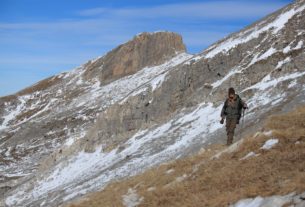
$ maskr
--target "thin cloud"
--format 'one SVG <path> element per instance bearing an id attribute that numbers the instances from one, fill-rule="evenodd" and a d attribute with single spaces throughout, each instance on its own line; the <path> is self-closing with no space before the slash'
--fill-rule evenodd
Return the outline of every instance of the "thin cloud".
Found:
<path id="1" fill-rule="evenodd" d="M 45 22 L 44 21 L 28 22 L 0 22 L 0 66 L 0 74 L 2 78 L 0 82 L 7 79 L 8 75 L 1 75 L 2 70 L 14 71 L 18 69 L 26 71 L 30 74 L 40 74 L 45 73 L 45 77 L 58 72 L 71 69 L 91 59 L 106 53 L 115 47 L 131 39 L 138 33 L 146 31 L 148 32 L 160 30 L 174 31 L 181 34 L 191 54 L 201 51 L 214 42 L 229 34 L 242 28 L 246 22 L 251 22 L 268 14 L 285 5 L 283 4 L 266 1 L 254 2 L 250 1 L 246 2 L 228 0 L 230 1 L 223 1 L 212 1 L 205 3 L 191 3 L 169 4 L 151 7 L 122 8 L 111 8 L 101 7 L 78 11 L 73 11 L 80 15 L 76 18 L 62 19 Z M 25 81 L 23 86 L 19 85 L 20 89 L 26 85 Z M 0 95 L 5 93 L 0 91 Z M 245 19 L 246 21 L 240 22 Z"/>
<path id="2" fill-rule="evenodd" d="M 102 8 L 100 7 L 98 8 L 83 10 L 77 13 L 80 15 L 83 16 L 94 16 L 103 14 L 109 11 L 110 10 L 106 8 Z"/>
<path id="3" fill-rule="evenodd" d="M 98 19 L 78 20 L 63 20 L 51 22 L 38 22 L 16 23 L 0 23 L 0 30 L 25 30 L 23 31 L 30 30 L 38 30 L 42 31 L 44 30 L 65 31 L 70 30 L 76 31 L 81 29 L 79 28 L 87 28 L 87 32 L 91 31 L 95 32 L 97 28 L 106 27 L 113 27 L 117 26 L 121 23 L 119 20 L 111 19 L 112 18 L 108 19 L 96 18 Z"/>
<path id="4" fill-rule="evenodd" d="M 166 5 L 157 6 L 146 8 L 148 7 L 132 8 L 117 8 L 119 9 L 101 7 L 79 11 L 78 14 L 82 16 L 94 16 L 113 15 L 114 17 L 137 18 L 197 18 L 220 19 L 251 18 L 261 16 L 274 11 L 284 6 L 284 3 L 276 2 L 266 2 L 262 3 L 249 1 L 250 2 L 222 1 L 212 1 L 214 2 L 196 3 L 166 4 Z"/>
<path id="5" fill-rule="evenodd" d="M 58 64 L 68 65 L 69 64 L 74 64 L 76 59 L 80 57 L 68 57 L 70 58 L 64 57 L 60 58 L 60 56 L 46 57 L 48 56 L 34 56 L 36 57 L 28 56 L 19 56 L 15 57 L 9 56 L 11 57 L 5 56 L 1 56 L 0 61 L 0 65 L 8 65 L 12 64 L 13 65 L 17 65 L 25 67 L 28 67 L 28 65 L 38 64 L 36 65 L 42 64 L 51 65 L 55 63 Z"/>

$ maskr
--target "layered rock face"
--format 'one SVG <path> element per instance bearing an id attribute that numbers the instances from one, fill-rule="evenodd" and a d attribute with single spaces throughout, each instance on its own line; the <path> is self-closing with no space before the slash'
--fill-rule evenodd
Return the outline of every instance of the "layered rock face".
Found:
<path id="1" fill-rule="evenodd" d="M 101 60 L 90 66 L 90 68 L 102 68 L 99 74 L 99 78 L 102 84 L 106 84 L 114 80 L 118 79 L 127 75 L 131 75 L 144 68 L 160 64 L 173 57 L 177 54 L 186 51 L 185 45 L 183 44 L 182 37 L 177 34 L 169 32 L 158 32 L 154 33 L 143 33 L 136 36 L 130 41 L 116 48 L 110 52 Z"/>
<path id="2" fill-rule="evenodd" d="M 1 110 L 0 146 L 1 166 L 4 172 L 1 178 L 2 200 L 9 206 L 57 206 L 72 199 L 101 188 L 112 181 L 136 174 L 148 168 L 195 152 L 211 143 L 225 143 L 225 137 L 223 129 L 219 122 L 219 115 L 228 87 L 235 87 L 239 94 L 247 101 L 250 108 L 246 115 L 244 129 L 237 131 L 245 134 L 257 129 L 265 116 L 284 111 L 305 102 L 305 81 L 305 0 L 299 0 L 249 27 L 214 44 L 200 54 L 194 55 L 186 54 L 184 46 L 179 35 L 171 33 L 145 33 L 122 45 L 102 57 L 92 60 L 73 71 L 55 76 L 12 96 L 0 98 Z"/>

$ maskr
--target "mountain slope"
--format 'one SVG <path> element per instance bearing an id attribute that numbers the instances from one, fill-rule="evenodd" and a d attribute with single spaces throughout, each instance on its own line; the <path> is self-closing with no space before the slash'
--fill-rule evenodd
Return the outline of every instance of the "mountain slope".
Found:
<path id="1" fill-rule="evenodd" d="M 224 143 L 225 136 L 222 127 L 219 123 L 219 114 L 228 87 L 233 86 L 248 103 L 250 108 L 245 118 L 245 124 L 236 134 L 254 132 L 262 126 L 262 122 L 268 115 L 285 111 L 304 102 L 305 91 L 304 87 L 305 63 L 304 43 L 305 25 L 305 0 L 300 0 L 267 17 L 261 21 L 216 43 L 200 54 L 193 56 L 183 52 L 183 44 L 178 37 L 170 32 L 173 42 L 169 46 L 176 45 L 177 49 L 164 52 L 166 58 L 161 60 L 157 57 L 154 64 L 150 57 L 148 62 L 142 57 L 135 62 L 145 62 L 132 67 L 132 74 L 123 70 L 116 76 L 103 76 L 103 71 L 115 71 L 116 65 L 110 64 L 108 69 L 102 67 L 115 54 L 125 57 L 121 52 L 117 53 L 122 47 L 139 44 L 128 43 L 115 49 L 105 56 L 89 62 L 70 72 L 53 77 L 12 96 L 2 98 L 0 102 L 3 107 L 0 146 L 3 157 L 0 161 L 4 171 L 1 185 L 7 206 L 56 206 L 87 193 L 98 190 L 106 186 L 109 182 L 139 173 L 153 166 L 195 153 L 203 147 L 215 143 Z M 166 44 L 168 32 L 159 40 L 159 44 Z M 127 54 L 126 60 L 133 59 Z M 134 38 L 136 42 L 144 38 Z M 148 36 L 157 34 L 143 34 Z"/>
<path id="2" fill-rule="evenodd" d="M 304 197 L 305 187 L 304 183 L 305 157 L 305 127 L 305 107 L 303 106 L 286 114 L 269 117 L 265 126 L 265 131 L 259 132 L 236 143 L 228 148 L 222 145 L 211 145 L 194 156 L 174 161 L 149 170 L 144 173 L 119 182 L 115 182 L 99 192 L 93 193 L 84 199 L 68 206 L 74 207 L 96 206 L 132 206 L 132 202 L 140 206 L 203 206 L 216 207 L 232 205 L 232 207 L 251 206 L 259 207 L 264 206 L 282 206 L 289 203 L 301 206 L 305 204 Z M 237 203 L 240 199 L 256 197 L 256 199 L 244 200 Z M 281 197 L 267 198 L 274 195 L 288 195 Z"/>
<path id="3" fill-rule="evenodd" d="M 77 152 L 77 146 L 72 144 L 77 140 L 84 138 L 86 132 L 97 119 L 97 114 L 103 111 L 115 103 L 123 100 L 134 92 L 133 91 L 143 86 L 150 86 L 153 91 L 158 87 L 166 73 L 173 67 L 191 56 L 181 51 L 184 46 L 179 36 L 173 33 L 156 33 L 152 34 L 145 33 L 126 43 L 126 46 L 137 44 L 139 38 L 148 38 L 155 35 L 159 42 L 153 38 L 156 49 L 160 43 L 164 47 L 168 46 L 171 52 L 159 53 L 163 56 L 163 60 L 156 60 L 160 65 L 147 67 L 133 75 L 121 78 L 120 81 L 111 81 L 104 86 L 97 75 L 102 69 L 103 61 L 106 61 L 104 56 L 91 61 L 67 73 L 63 73 L 40 82 L 14 95 L 0 99 L 1 109 L 1 118 L 2 122 L 1 127 L 1 168 L 4 172 L 1 178 L 1 188 L 5 194 L 9 188 L 15 189 L 19 183 L 23 183 L 26 180 L 36 179 L 34 172 L 38 172 L 50 168 L 65 159 L 64 155 L 71 153 Z M 173 43 L 167 44 L 163 42 L 171 38 L 176 41 L 176 47 Z M 113 58 L 116 57 L 116 49 L 105 55 L 109 55 Z M 150 44 L 142 44 L 142 49 L 145 51 Z M 118 48 L 125 48 L 124 44 Z M 111 61 L 107 60 L 110 65 Z"/>

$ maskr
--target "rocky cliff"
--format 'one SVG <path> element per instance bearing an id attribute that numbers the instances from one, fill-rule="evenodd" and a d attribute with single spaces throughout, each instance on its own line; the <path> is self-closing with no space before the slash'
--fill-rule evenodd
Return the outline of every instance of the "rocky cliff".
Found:
<path id="1" fill-rule="evenodd" d="M 157 32 L 155 33 L 143 33 L 136 36 L 130 41 L 114 49 L 103 57 L 103 58 L 88 67 L 86 73 L 89 79 L 90 79 L 96 75 L 98 76 L 102 84 L 105 84 L 125 76 L 133 74 L 142 69 L 148 67 L 162 64 L 167 60 L 175 56 L 179 53 L 187 51 L 184 44 L 183 45 L 182 37 L 177 34 L 169 32 Z M 99 72 L 95 70 L 99 68 Z"/>
<path id="2" fill-rule="evenodd" d="M 213 143 L 225 143 L 224 129 L 219 123 L 219 113 L 229 85 L 235 87 L 243 99 L 247 100 L 250 109 L 245 116 L 245 126 L 238 128 L 238 133 L 246 134 L 257 130 L 267 115 L 285 111 L 304 102 L 305 62 L 304 48 L 305 36 L 305 0 L 299 0 L 256 23 L 214 44 L 200 54 L 192 55 L 185 53 L 185 48 L 179 35 L 160 32 L 151 34 L 145 33 L 122 45 L 102 57 L 90 61 L 68 73 L 63 73 L 45 80 L 14 95 L 0 99 L 1 111 L 0 143 L 1 147 L 1 169 L 4 173 L 1 178 L 2 202 L 9 206 L 57 206 L 87 193 L 102 188 L 112 181 L 139 173 L 150 167 L 197 152 L 201 148 Z"/>

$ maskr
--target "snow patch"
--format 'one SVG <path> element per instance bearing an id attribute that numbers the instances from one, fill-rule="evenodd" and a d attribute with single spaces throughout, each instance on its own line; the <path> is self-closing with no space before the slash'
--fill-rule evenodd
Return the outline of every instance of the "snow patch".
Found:
<path id="1" fill-rule="evenodd" d="M 278 206 L 282 206 L 292 201 L 292 197 L 294 196 L 294 193 L 284 196 L 273 196 L 264 198 L 260 196 L 259 196 L 255 198 L 244 199 L 239 201 L 235 204 L 234 205 L 230 205 L 230 207 L 257 207 Z"/>
<path id="2" fill-rule="evenodd" d="M 11 147 L 8 147 L 4 155 L 7 157 L 11 156 L 10 155 L 10 153 Z"/>
<path id="3" fill-rule="evenodd" d="M 282 102 L 284 99 L 283 97 L 279 97 L 279 98 L 273 100 L 271 104 L 273 106 L 274 106 Z"/>
<path id="4" fill-rule="evenodd" d="M 82 85 L 84 83 L 82 79 L 83 78 L 79 78 L 76 82 L 76 85 Z"/>
<path id="5" fill-rule="evenodd" d="M 193 56 L 186 53 L 181 53 L 176 56 L 163 64 L 156 66 L 150 67 L 146 67 L 136 73 L 132 75 L 126 76 L 110 83 L 106 85 L 101 85 L 97 79 L 96 83 L 89 88 L 89 92 L 81 96 L 70 104 L 70 107 L 73 108 L 77 105 L 77 106 L 97 104 L 103 109 L 114 103 L 118 102 L 122 104 L 131 96 L 137 95 L 148 89 L 151 86 L 153 91 L 160 86 L 165 79 L 165 77 L 171 69 L 187 60 Z"/>
<path id="6" fill-rule="evenodd" d="M 232 76 L 238 73 L 243 73 L 237 69 L 232 69 L 226 76 L 221 79 L 217 81 L 210 85 L 214 86 L 212 87 L 214 88 L 219 87 L 224 82 Z"/>
<path id="7" fill-rule="evenodd" d="M 304 44 L 303 40 L 300 40 L 297 45 L 293 50 L 297 50 L 302 48 Z"/>
<path id="8" fill-rule="evenodd" d="M 174 172 L 176 170 L 173 169 L 169 169 L 171 170 L 167 170 L 166 173 L 166 174 L 170 174 Z"/>
<path id="9" fill-rule="evenodd" d="M 8 174 L 4 174 L 5 177 L 10 177 L 8 178 L 15 177 L 23 177 L 29 175 L 31 175 L 31 173 L 25 173 L 27 174 L 20 172 L 16 173 Z"/>
<path id="10" fill-rule="evenodd" d="M 100 55 L 102 56 L 99 56 L 89 61 L 90 63 L 91 64 L 92 64 L 98 61 L 99 60 L 103 57 L 104 57 L 104 55 Z"/>
<path id="11" fill-rule="evenodd" d="M 248 67 L 262 60 L 266 59 L 271 56 L 278 51 L 274 48 L 272 47 L 270 48 L 262 54 L 260 55 L 255 55 L 254 57 L 248 66 Z"/>
<path id="12" fill-rule="evenodd" d="M 219 152 L 215 155 L 211 157 L 211 160 L 215 159 L 219 159 L 221 155 L 223 155 L 225 153 L 231 153 L 237 150 L 241 144 L 242 144 L 244 140 L 242 139 L 234 143 L 228 147 L 223 150 Z"/>
<path id="13" fill-rule="evenodd" d="M 70 146 L 74 143 L 74 139 L 71 137 L 69 137 L 65 143 L 66 146 Z"/>
<path id="14" fill-rule="evenodd" d="M 261 197 L 257 197 L 253 199 L 245 199 L 240 201 L 236 204 L 235 205 L 231 205 L 231 207 L 260 207 L 264 199 Z"/>
<path id="15" fill-rule="evenodd" d="M 218 44 L 212 46 L 205 51 L 208 51 L 204 57 L 207 58 L 212 58 L 216 55 L 220 53 L 226 53 L 226 52 L 240 44 L 245 43 L 253 39 L 258 38 L 260 34 L 269 30 L 271 30 L 274 35 L 284 28 L 285 24 L 295 15 L 299 13 L 305 9 L 305 5 L 302 6 L 297 8 L 293 8 L 280 14 L 274 21 L 260 28 L 260 24 L 253 28 L 244 31 L 240 33 L 239 34 L 229 38 Z M 263 21 L 261 24 L 264 23 Z"/>
<path id="16" fill-rule="evenodd" d="M 62 94 L 63 93 L 62 89 L 58 89 L 56 93 L 56 96 L 58 96 Z"/>
<path id="17" fill-rule="evenodd" d="M 105 155 L 101 153 L 101 148 L 99 148 L 93 153 L 89 153 L 81 152 L 72 160 L 70 160 L 70 164 L 66 167 L 62 168 L 63 167 L 57 166 L 55 171 L 51 174 L 47 180 L 42 180 L 44 181 L 39 182 L 39 184 L 33 191 L 33 197 L 36 198 L 48 191 L 57 187 L 65 183 L 71 182 L 79 176 L 81 176 L 83 172 L 89 171 L 89 169 L 93 167 L 96 163 L 100 161 L 100 158 L 105 156 Z M 114 156 L 110 154 L 109 156 Z M 82 170 L 79 169 L 81 168 Z"/>
<path id="18" fill-rule="evenodd" d="M 266 51 L 266 52 L 259 56 L 258 60 L 261 60 L 266 59 L 272 55 L 276 52 L 278 51 L 274 48 L 272 47 L 270 48 Z"/>
<path id="19" fill-rule="evenodd" d="M 63 78 L 66 74 L 66 72 L 62 72 L 64 73 L 60 73 L 57 77 L 60 79 Z"/>
<path id="20" fill-rule="evenodd" d="M 276 95 L 272 94 L 272 89 L 271 89 L 264 91 L 260 91 L 256 93 L 255 94 L 249 101 L 248 99 L 249 112 L 253 111 L 258 108 L 259 108 L 268 104 L 272 104 L 275 101 L 279 101 L 281 100 L 285 97 L 285 93 L 280 93 Z"/>
<path id="21" fill-rule="evenodd" d="M 260 149 L 268 150 L 272 148 L 277 144 L 278 144 L 279 140 L 277 139 L 270 139 L 265 142 L 265 143 Z"/>
<path id="22" fill-rule="evenodd" d="M 296 86 L 297 84 L 297 80 L 294 80 L 290 82 L 288 86 L 288 88 L 292 88 Z"/>
<path id="23" fill-rule="evenodd" d="M 46 201 L 43 201 L 40 205 L 41 207 L 45 205 L 46 203 Z"/>
<path id="24" fill-rule="evenodd" d="M 177 177 L 175 181 L 177 182 L 181 182 L 187 178 L 188 176 L 185 174 L 179 177 Z"/>
<path id="25" fill-rule="evenodd" d="M 267 131 L 263 133 L 265 135 L 269 137 L 273 135 L 273 131 L 271 130 L 269 131 Z"/>
<path id="26" fill-rule="evenodd" d="M 122 196 L 123 200 L 123 205 L 126 207 L 135 207 L 142 203 L 142 202 L 144 199 L 144 198 L 139 196 L 136 192 L 136 190 L 129 188 L 129 189 L 127 193 L 127 194 Z"/>
<path id="27" fill-rule="evenodd" d="M 276 69 L 280 68 L 285 64 L 291 61 L 291 58 L 289 57 L 287 57 L 283 60 L 278 62 L 277 67 L 276 65 Z"/>
<path id="28" fill-rule="evenodd" d="M 19 203 L 20 199 L 19 201 L 19 197 L 21 197 L 26 194 L 25 193 L 24 191 L 18 191 L 17 193 L 13 194 L 13 195 L 6 198 L 5 203 L 6 205 L 11 206 L 16 206 L 15 204 Z"/>
<path id="29" fill-rule="evenodd" d="M 298 50 L 302 48 L 304 44 L 303 40 L 300 40 L 297 45 L 293 48 L 291 48 L 291 44 L 294 42 L 291 43 L 283 49 L 283 53 L 285 53 L 285 54 L 289 52 L 294 50 Z"/>
<path id="30" fill-rule="evenodd" d="M 26 96 L 22 96 L 18 97 L 19 102 L 17 106 L 13 109 L 7 111 L 6 115 L 2 117 L 3 121 L 1 126 L 0 127 L 0 131 L 8 127 L 10 121 L 14 120 L 26 107 L 26 102 L 32 97 L 28 95 L 24 95 Z"/>
<path id="31" fill-rule="evenodd" d="M 297 72 L 289 74 L 288 75 L 273 79 L 272 79 L 270 74 L 263 78 L 261 82 L 259 82 L 256 84 L 242 91 L 245 91 L 251 89 L 257 89 L 263 91 L 267 89 L 268 88 L 273 87 L 280 83 L 281 82 L 292 79 L 295 79 L 305 75 L 305 72 Z"/>
<path id="32" fill-rule="evenodd" d="M 222 126 L 219 122 L 219 116 L 222 106 L 222 105 L 218 106 L 217 108 L 213 107 L 213 104 L 210 103 L 206 105 L 200 105 L 197 109 L 192 112 L 173 122 L 174 125 L 182 126 L 179 129 L 184 131 L 183 136 L 181 136 L 180 140 L 177 141 L 172 145 L 167 148 L 166 151 L 174 151 L 182 147 L 183 146 L 188 146 L 192 141 L 194 139 L 201 134 L 207 134 L 212 133 L 218 129 L 222 127 Z M 175 128 L 171 130 L 174 132 Z M 185 124 L 190 123 L 187 125 Z"/>
<path id="33" fill-rule="evenodd" d="M 283 53 L 285 53 L 285 54 L 291 51 L 291 44 L 290 44 L 283 49 Z"/>
<path id="34" fill-rule="evenodd" d="M 156 187 L 151 187 L 146 190 L 150 192 L 152 191 L 155 191 L 156 189 Z"/>
<path id="35" fill-rule="evenodd" d="M 259 56 L 258 60 L 261 60 L 266 59 L 278 51 L 274 48 L 272 47 L 270 48 L 269 48 L 266 52 Z"/>
<path id="36" fill-rule="evenodd" d="M 253 152 L 249 152 L 247 155 L 240 159 L 240 160 L 244 160 L 249 158 L 258 156 L 260 155 Z"/>
<path id="37" fill-rule="evenodd" d="M 152 92 L 153 91 L 157 88 L 162 84 L 163 81 L 164 83 L 165 77 L 166 74 L 162 74 L 160 75 L 155 78 L 150 82 L 152 88 Z"/>
<path id="38" fill-rule="evenodd" d="M 202 56 L 198 55 L 199 56 L 196 56 L 185 62 L 184 65 L 191 65 L 191 64 L 196 62 L 201 59 L 202 59 Z"/>

